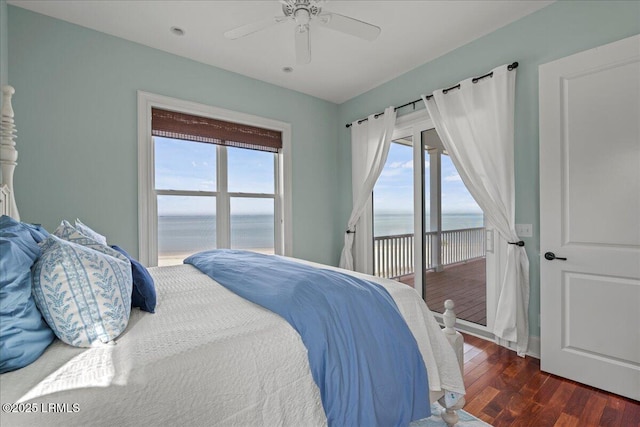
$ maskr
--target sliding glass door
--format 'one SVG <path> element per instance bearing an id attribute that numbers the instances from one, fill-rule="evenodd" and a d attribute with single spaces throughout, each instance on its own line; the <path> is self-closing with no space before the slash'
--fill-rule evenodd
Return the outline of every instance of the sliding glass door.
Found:
<path id="1" fill-rule="evenodd" d="M 386 164 L 373 192 L 373 262 L 375 275 L 393 279 L 414 287 L 421 293 L 430 309 L 442 313 L 445 299 L 453 299 L 456 304 L 457 318 L 483 326 L 487 326 L 486 309 L 487 289 L 486 285 L 485 238 L 486 233 L 483 213 L 466 189 L 435 131 L 428 120 L 402 127 L 402 123 L 397 127 Z"/>
<path id="2" fill-rule="evenodd" d="M 429 164 L 428 171 L 424 176 L 425 205 L 430 207 L 424 211 L 426 232 L 425 253 L 425 300 L 432 311 L 442 312 L 445 299 L 452 299 L 456 304 L 456 313 L 459 319 L 486 326 L 486 276 L 484 215 L 462 181 L 450 158 L 443 147 L 435 129 L 428 129 L 422 135 L 426 157 Z"/>

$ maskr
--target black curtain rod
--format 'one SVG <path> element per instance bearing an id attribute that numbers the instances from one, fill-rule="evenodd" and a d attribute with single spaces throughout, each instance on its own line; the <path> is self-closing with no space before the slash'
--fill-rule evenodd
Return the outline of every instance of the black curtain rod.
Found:
<path id="1" fill-rule="evenodd" d="M 415 100 L 394 108 L 396 111 L 407 106 L 412 105 L 415 110 L 415 104 L 421 102 L 423 98 Z M 476 83 L 480 80 L 489 77 L 493 77 L 493 71 L 486 74 L 472 79 L 472 83 Z M 459 83 L 456 85 L 443 90 L 444 95 L 449 91 L 461 88 Z M 518 67 L 518 62 L 514 62 L 506 68 L 510 71 Z M 364 118 L 356 122 L 360 124 L 363 122 L 368 121 L 368 118 Z M 384 114 L 384 112 L 374 114 L 374 119 Z M 433 97 L 433 95 L 427 95 L 425 99 L 429 99 Z M 347 129 L 353 125 L 350 123 L 346 125 Z"/>

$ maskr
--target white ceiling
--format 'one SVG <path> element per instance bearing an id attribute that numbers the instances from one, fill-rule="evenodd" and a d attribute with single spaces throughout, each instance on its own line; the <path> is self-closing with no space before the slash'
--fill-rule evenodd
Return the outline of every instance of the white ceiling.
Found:
<path id="1" fill-rule="evenodd" d="M 382 27 L 381 36 L 371 42 L 311 24 L 311 63 L 296 66 L 294 52 L 294 22 L 287 22 L 237 40 L 223 38 L 224 31 L 249 23 L 282 14 L 281 4 L 276 0 L 248 1 L 244 0 L 228 1 L 142 1 L 104 0 L 100 1 L 8 0 L 9 4 L 27 9 L 168 52 L 340 104 L 416 67 L 542 8 L 553 2 L 541 0 L 403 1 L 326 1 L 322 11 L 334 12 Z M 174 36 L 169 29 L 175 26 L 185 30 L 185 36 Z M 290 74 L 282 71 L 286 65 L 295 68 Z"/>

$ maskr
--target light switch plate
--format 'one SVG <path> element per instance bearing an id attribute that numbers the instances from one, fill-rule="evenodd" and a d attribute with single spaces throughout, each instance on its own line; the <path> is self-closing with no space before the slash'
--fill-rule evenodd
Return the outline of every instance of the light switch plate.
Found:
<path id="1" fill-rule="evenodd" d="M 515 226 L 516 232 L 519 237 L 532 237 L 532 224 L 516 224 Z"/>
<path id="2" fill-rule="evenodd" d="M 494 233 L 492 229 L 486 229 L 486 251 L 490 253 L 493 253 L 494 249 L 493 250 L 494 244 Z"/>

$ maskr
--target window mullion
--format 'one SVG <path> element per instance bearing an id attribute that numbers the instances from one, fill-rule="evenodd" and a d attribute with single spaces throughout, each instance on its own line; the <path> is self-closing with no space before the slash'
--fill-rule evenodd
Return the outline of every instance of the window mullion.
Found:
<path id="1" fill-rule="evenodd" d="M 282 186 L 280 166 L 280 155 L 276 154 L 274 157 L 274 229 L 274 252 L 277 254 L 284 255 L 284 250 L 283 227 L 284 225 L 282 207 Z"/>
<path id="2" fill-rule="evenodd" d="M 442 166 L 441 162 L 442 150 L 437 148 L 428 149 L 430 166 L 430 230 L 435 233 L 431 250 L 432 257 L 431 264 L 436 272 L 442 271 L 442 215 L 442 205 L 441 201 L 442 193 L 441 189 L 442 181 Z"/>
<path id="3" fill-rule="evenodd" d="M 425 275 L 420 273 L 426 271 L 424 255 L 425 251 L 425 199 L 425 142 L 423 136 L 423 132 L 425 129 L 421 126 L 412 126 L 413 158 L 413 166 L 414 174 L 413 179 L 414 191 L 413 195 L 414 225 L 414 287 L 423 298 L 426 294 L 424 279 Z"/>
<path id="4" fill-rule="evenodd" d="M 216 206 L 217 248 L 230 248 L 230 199 L 228 191 L 228 173 L 227 150 L 226 146 L 217 146 L 217 170 L 218 196 L 216 202 Z"/>
<path id="5" fill-rule="evenodd" d="M 233 192 L 232 192 L 228 192 L 229 197 L 246 198 L 269 198 L 274 199 L 276 194 L 256 193 Z"/>
<path id="6" fill-rule="evenodd" d="M 165 195 L 174 196 L 180 196 L 203 197 L 216 197 L 218 192 L 212 191 L 202 191 L 180 190 L 154 190 L 157 196 Z"/>

